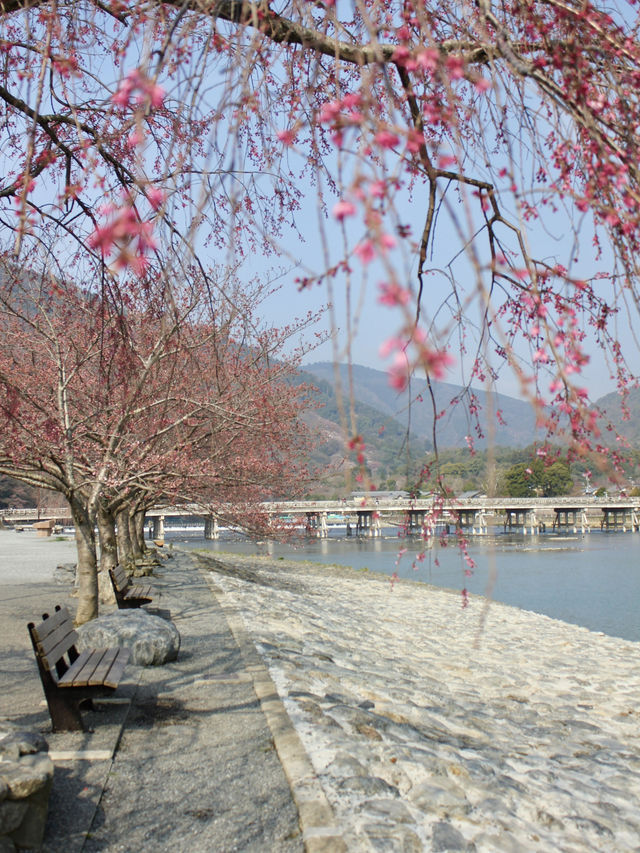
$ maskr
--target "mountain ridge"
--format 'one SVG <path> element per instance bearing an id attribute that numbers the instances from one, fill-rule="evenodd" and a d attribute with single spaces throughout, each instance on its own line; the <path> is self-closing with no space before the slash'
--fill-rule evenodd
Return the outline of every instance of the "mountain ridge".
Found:
<path id="1" fill-rule="evenodd" d="M 435 420 L 438 447 L 466 447 L 468 436 L 479 449 L 487 446 L 489 433 L 493 443 L 499 446 L 520 448 L 532 444 L 536 438 L 535 416 L 529 403 L 505 395 L 488 393 L 481 389 L 467 390 L 451 383 L 436 381 L 431 386 L 435 402 L 435 418 L 429 388 L 425 380 L 413 380 L 405 391 L 399 392 L 390 386 L 386 372 L 361 365 L 339 364 L 337 369 L 344 399 L 349 399 L 348 388 L 353 387 L 353 399 L 364 404 L 397 421 L 405 431 L 410 428 L 411 435 L 432 442 Z M 335 393 L 335 378 L 336 366 L 328 361 L 303 365 L 304 372 L 329 384 Z M 469 403 L 477 410 L 477 424 L 468 413 Z M 499 410 L 501 414 L 499 419 L 494 413 Z"/>

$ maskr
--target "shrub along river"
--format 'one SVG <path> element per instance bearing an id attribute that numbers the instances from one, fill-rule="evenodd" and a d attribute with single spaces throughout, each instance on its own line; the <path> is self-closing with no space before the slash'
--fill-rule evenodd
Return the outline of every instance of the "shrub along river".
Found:
<path id="1" fill-rule="evenodd" d="M 421 561 L 421 540 L 407 537 L 349 538 L 334 530 L 328 539 L 303 539 L 298 546 L 252 542 L 231 537 L 208 542 L 198 535 L 167 531 L 168 540 L 184 546 L 218 551 L 263 554 L 345 565 L 398 576 L 443 587 L 461 590 L 466 587 L 469 592 L 625 639 L 640 641 L 640 533 L 622 532 L 575 534 L 548 534 L 533 535 L 496 533 L 481 537 L 470 537 L 468 552 L 475 564 L 471 575 L 464 574 L 467 564 L 452 536 L 445 548 L 438 544 L 425 552 Z"/>

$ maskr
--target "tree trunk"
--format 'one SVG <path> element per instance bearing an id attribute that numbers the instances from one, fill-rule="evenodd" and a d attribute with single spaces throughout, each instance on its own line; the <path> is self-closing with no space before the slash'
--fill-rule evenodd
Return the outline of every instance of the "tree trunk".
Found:
<path id="1" fill-rule="evenodd" d="M 137 511 L 132 505 L 127 513 L 128 524 L 129 528 L 129 537 L 131 544 L 133 557 L 136 560 L 142 559 L 144 555 L 144 543 L 141 544 L 136 521 Z"/>
<path id="2" fill-rule="evenodd" d="M 75 530 L 75 536 L 77 555 L 78 603 L 75 622 L 80 625 L 98 617 L 98 588 L 96 546 L 93 521 L 85 507 L 74 498 L 71 502 L 71 509 Z"/>
<path id="3" fill-rule="evenodd" d="M 101 501 L 98 506 L 97 519 L 100 548 L 100 558 L 98 578 L 99 599 L 101 603 L 115 603 L 115 596 L 109 574 L 109 569 L 114 569 L 118 562 L 117 543 L 115 529 L 115 520 L 113 514 Z"/>
<path id="4" fill-rule="evenodd" d="M 134 557 L 132 544 L 130 536 L 128 507 L 125 507 L 116 513 L 116 530 L 118 554 L 120 564 L 128 569 L 134 564 Z"/>
<path id="5" fill-rule="evenodd" d="M 145 527 L 145 512 L 144 508 L 139 508 L 134 515 L 134 524 L 137 538 L 141 551 L 143 554 L 148 550 L 145 541 L 144 531 Z"/>

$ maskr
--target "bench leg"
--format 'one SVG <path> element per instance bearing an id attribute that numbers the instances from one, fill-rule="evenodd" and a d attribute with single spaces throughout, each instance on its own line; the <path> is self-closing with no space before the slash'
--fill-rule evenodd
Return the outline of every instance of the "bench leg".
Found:
<path id="1" fill-rule="evenodd" d="M 81 715 L 79 709 L 79 703 L 65 698 L 57 691 L 54 693 L 50 692 L 46 696 L 52 723 L 52 729 L 55 732 L 70 731 L 84 731 L 84 727 Z"/>

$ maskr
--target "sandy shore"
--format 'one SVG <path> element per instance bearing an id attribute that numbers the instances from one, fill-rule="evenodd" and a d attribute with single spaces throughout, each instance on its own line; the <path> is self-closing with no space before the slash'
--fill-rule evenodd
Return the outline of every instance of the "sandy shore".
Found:
<path id="1" fill-rule="evenodd" d="M 387 577 L 329 566 L 235 555 L 200 556 L 200 561 L 211 568 L 216 583 L 242 615 L 300 735 L 350 850 L 517 851 L 638 851 L 640 843 L 640 644 L 612 638 L 542 616 L 475 598 L 463 609 L 460 594 L 402 581 L 392 588 Z"/>

